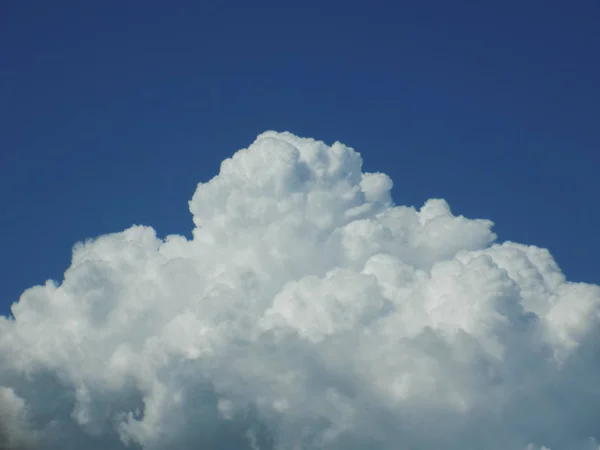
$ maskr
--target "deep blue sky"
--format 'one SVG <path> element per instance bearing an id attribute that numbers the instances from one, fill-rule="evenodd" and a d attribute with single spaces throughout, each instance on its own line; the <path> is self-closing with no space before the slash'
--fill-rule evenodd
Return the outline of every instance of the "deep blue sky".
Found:
<path id="1" fill-rule="evenodd" d="M 193 224 L 186 205 L 197 183 L 216 175 L 221 161 L 268 129 L 283 130 L 328 141 L 340 140 L 362 152 L 366 170 L 386 172 L 393 178 L 395 202 L 419 206 L 430 196 L 447 198 L 455 213 L 495 220 L 499 238 L 548 247 L 572 281 L 600 282 L 600 216 L 600 3 L 596 1 L 479 1 L 359 2 L 224 2 L 206 7 L 205 2 L 111 1 L 0 1 L 0 312 L 6 312 L 24 289 L 52 277 L 60 280 L 69 263 L 72 244 L 81 239 L 123 229 L 135 223 L 153 225 L 160 234 L 189 233 Z"/>

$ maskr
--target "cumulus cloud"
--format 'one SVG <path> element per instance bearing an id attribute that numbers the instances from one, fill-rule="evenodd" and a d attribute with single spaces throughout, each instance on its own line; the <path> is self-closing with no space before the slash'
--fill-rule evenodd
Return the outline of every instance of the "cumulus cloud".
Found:
<path id="1" fill-rule="evenodd" d="M 195 226 L 192 240 L 176 235 L 159 239 L 152 228 L 139 226 L 77 244 L 62 283 L 52 281 L 25 291 L 12 308 L 13 317 L 0 317 L 0 447 L 52 449 L 245 449 L 249 450 L 344 449 L 380 449 L 599 450 L 600 429 L 600 363 L 600 286 L 567 281 L 547 249 L 496 240 L 490 221 L 454 215 L 445 200 L 431 199 L 419 209 L 394 204 L 390 194 L 392 180 L 382 173 L 363 173 L 360 153 L 339 143 L 331 145 L 285 133 L 267 132 L 223 162 L 217 177 L 199 185 L 189 204 Z"/>

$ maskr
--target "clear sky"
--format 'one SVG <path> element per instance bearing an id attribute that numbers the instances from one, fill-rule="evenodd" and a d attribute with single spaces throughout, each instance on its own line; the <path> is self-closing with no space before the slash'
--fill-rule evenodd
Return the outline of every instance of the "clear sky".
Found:
<path id="1" fill-rule="evenodd" d="M 173 233 L 188 234 L 193 226 L 187 204 L 197 183 L 216 176 L 221 161 L 252 142 L 259 133 L 272 129 L 331 142 L 339 140 L 362 153 L 366 170 L 386 172 L 394 182 L 393 196 L 397 204 L 421 206 L 429 197 L 445 198 L 456 214 L 494 220 L 499 238 L 548 248 L 571 281 L 599 282 L 598 195 L 600 191 L 600 4 L 596 0 L 503 2 L 449 1 L 395 2 L 215 2 L 90 2 L 1 1 L 0 14 L 0 312 L 6 312 L 24 289 L 52 278 L 61 280 L 75 242 L 136 224 L 152 225 L 161 236 Z"/>

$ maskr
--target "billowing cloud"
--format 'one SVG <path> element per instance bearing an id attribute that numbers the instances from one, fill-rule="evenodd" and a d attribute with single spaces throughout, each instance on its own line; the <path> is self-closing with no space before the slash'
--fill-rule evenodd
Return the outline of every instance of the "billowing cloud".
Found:
<path id="1" fill-rule="evenodd" d="M 152 228 L 139 226 L 77 244 L 63 281 L 30 288 L 12 308 L 14 317 L 0 319 L 0 445 L 41 449 L 298 449 L 377 449 L 599 450 L 600 419 L 600 286 L 568 282 L 547 250 L 510 242 L 498 243 L 488 220 L 473 220 L 454 215 L 444 200 L 432 199 L 419 209 L 395 205 L 390 195 L 392 181 L 382 173 L 362 173 L 360 154 L 338 142 L 331 146 L 285 133 L 266 132 L 222 164 L 218 176 L 198 186 L 189 205 L 195 225 L 191 241 L 177 235 L 159 239 Z"/>

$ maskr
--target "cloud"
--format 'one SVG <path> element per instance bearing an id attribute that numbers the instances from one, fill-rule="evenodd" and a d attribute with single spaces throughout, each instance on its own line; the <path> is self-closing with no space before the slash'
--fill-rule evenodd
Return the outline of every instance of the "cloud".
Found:
<path id="1" fill-rule="evenodd" d="M 525 450 L 600 449 L 600 389 L 596 378 L 600 370 L 600 286 L 567 281 L 547 249 L 496 240 L 490 221 L 454 216 L 445 200 L 431 199 L 419 209 L 394 204 L 390 195 L 392 181 L 383 173 L 362 173 L 361 154 L 337 142 L 331 146 L 285 133 L 266 132 L 222 164 L 219 175 L 199 185 L 189 204 L 195 226 L 192 240 L 177 235 L 159 239 L 152 228 L 139 226 L 77 244 L 62 283 L 51 282 L 26 290 L 12 309 L 13 317 L 0 317 L 0 445 L 45 449 L 301 449 L 453 449 Z"/>

